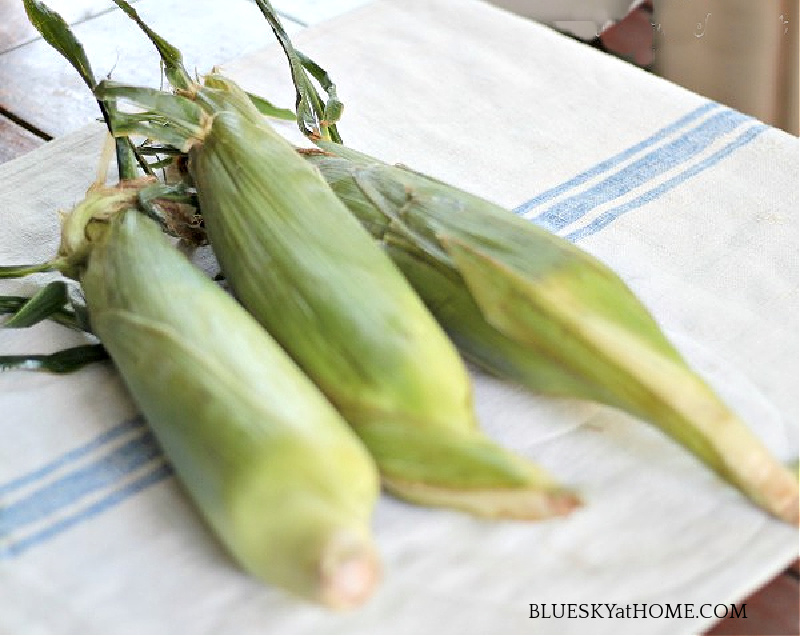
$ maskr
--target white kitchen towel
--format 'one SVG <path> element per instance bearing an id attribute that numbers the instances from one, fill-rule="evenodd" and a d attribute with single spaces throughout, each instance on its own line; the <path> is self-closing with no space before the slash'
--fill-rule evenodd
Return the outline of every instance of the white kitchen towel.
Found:
<path id="1" fill-rule="evenodd" d="M 587 504 L 568 518 L 533 524 L 478 521 L 458 512 L 424 509 L 383 497 L 375 515 L 375 532 L 384 562 L 384 581 L 375 596 L 358 611 L 340 615 L 306 604 L 239 572 L 197 516 L 108 362 L 64 377 L 14 371 L 0 374 L 0 632 L 45 633 L 694 633 L 713 625 L 716 606 L 740 601 L 798 555 L 798 530 L 769 518 L 661 434 L 640 421 L 589 403 L 541 398 L 473 371 L 481 425 L 492 437 L 537 461 L 583 493 Z M 547 29 L 474 0 L 381 0 L 298 34 L 297 46 L 328 68 L 346 105 L 340 130 L 347 144 L 392 162 L 401 162 L 507 206 L 579 244 L 616 269 L 645 302 L 680 350 L 779 456 L 788 460 L 798 456 L 798 251 L 798 140 Z M 100 125 L 81 130 L 0 167 L 0 264 L 37 262 L 53 255 L 58 242 L 57 210 L 72 207 L 92 181 L 104 135 Z M 248 88 L 282 103 L 292 103 L 285 62 L 275 46 L 226 68 Z M 47 352 L 82 341 L 81 336 L 44 323 L 29 330 L 0 331 L 0 353 Z M 0 284 L 0 293 L 32 292 L 47 275 Z"/>

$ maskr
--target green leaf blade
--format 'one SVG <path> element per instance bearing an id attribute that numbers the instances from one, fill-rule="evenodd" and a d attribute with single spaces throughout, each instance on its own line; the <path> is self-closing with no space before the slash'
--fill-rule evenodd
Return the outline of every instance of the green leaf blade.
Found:
<path id="1" fill-rule="evenodd" d="M 296 117 L 295 112 L 290 109 L 278 107 L 273 104 L 268 100 L 253 93 L 248 92 L 247 94 L 253 104 L 262 115 L 281 120 L 290 121 L 295 120 Z"/>
<path id="2" fill-rule="evenodd" d="M 2 325 L 6 328 L 27 328 L 49 318 L 58 311 L 63 309 L 69 300 L 67 285 L 61 280 L 52 282 L 43 288 L 20 307 L 9 320 Z"/>
<path id="3" fill-rule="evenodd" d="M 317 64 L 295 49 L 269 0 L 255 0 L 257 6 L 270 25 L 283 50 L 289 64 L 293 82 L 296 90 L 296 120 L 301 131 L 305 136 L 314 139 L 320 137 L 342 143 L 335 124 L 341 114 L 343 106 L 336 96 L 335 86 L 326 72 Z M 318 81 L 329 96 L 328 104 L 324 105 L 307 71 Z"/>
<path id="4" fill-rule="evenodd" d="M 95 78 L 90 63 L 83 47 L 74 35 L 65 20 L 56 12 L 37 0 L 23 0 L 26 13 L 31 23 L 48 43 L 60 53 L 75 69 L 90 89 L 93 89 L 96 84 Z"/>
<path id="5" fill-rule="evenodd" d="M 34 264 L 28 264 L 12 266 L 0 266 L 0 279 L 13 278 L 20 278 L 33 273 L 48 272 L 58 268 L 53 263 L 49 262 Z"/>
<path id="6" fill-rule="evenodd" d="M 89 344 L 69 348 L 47 355 L 14 355 L 0 356 L 0 371 L 15 370 L 42 371 L 57 374 L 65 374 L 74 372 L 91 363 L 107 360 L 109 356 L 101 344 Z"/>
<path id="7" fill-rule="evenodd" d="M 141 18 L 136 10 L 126 0 L 113 0 L 118 7 L 142 29 L 157 49 L 162 60 L 168 80 L 172 86 L 178 89 L 189 89 L 193 84 L 191 77 L 184 67 L 183 57 L 178 48 L 174 46 L 150 28 Z"/>

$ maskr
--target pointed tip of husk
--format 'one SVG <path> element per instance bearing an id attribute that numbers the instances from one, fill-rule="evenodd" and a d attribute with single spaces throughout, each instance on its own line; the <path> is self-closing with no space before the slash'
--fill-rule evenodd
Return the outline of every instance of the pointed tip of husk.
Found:
<path id="1" fill-rule="evenodd" d="M 773 515 L 779 519 L 795 526 L 800 526 L 800 489 L 796 475 L 776 462 L 768 466 L 760 488 L 754 489 L 755 494 L 751 496 L 756 502 Z"/>
<path id="2" fill-rule="evenodd" d="M 372 595 L 381 578 L 381 566 L 376 550 L 369 539 L 349 533 L 340 533 L 333 537 L 328 547 L 326 557 L 320 566 L 320 579 L 319 600 L 325 605 L 334 610 L 345 611 L 359 607 Z"/>
<path id="3" fill-rule="evenodd" d="M 800 527 L 800 503 L 797 496 L 795 496 L 786 500 L 786 503 L 778 513 L 779 518 L 795 526 Z"/>
<path id="4" fill-rule="evenodd" d="M 390 492 L 404 499 L 421 505 L 443 507 L 458 509 L 482 518 L 533 521 L 565 516 L 583 504 L 581 498 L 572 490 L 551 484 L 540 487 L 530 485 L 514 488 L 453 489 L 416 482 L 411 482 L 383 477 L 384 485 Z"/>

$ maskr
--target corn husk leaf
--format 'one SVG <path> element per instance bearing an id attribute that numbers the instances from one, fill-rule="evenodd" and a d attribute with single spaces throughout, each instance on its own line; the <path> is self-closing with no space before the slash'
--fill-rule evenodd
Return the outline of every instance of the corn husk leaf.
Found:
<path id="1" fill-rule="evenodd" d="M 290 67 L 293 82 L 296 89 L 296 120 L 301 131 L 306 137 L 329 139 L 335 142 L 342 143 L 335 123 L 341 116 L 343 106 L 337 95 L 335 85 L 321 66 L 295 49 L 269 0 L 254 0 L 270 25 L 284 52 Z M 327 101 L 323 103 L 308 73 L 319 82 L 328 95 Z"/>
<path id="2" fill-rule="evenodd" d="M 189 89 L 194 82 L 184 66 L 183 57 L 180 51 L 151 29 L 140 17 L 137 11 L 126 0 L 113 0 L 118 7 L 142 29 L 157 49 L 162 60 L 166 77 L 171 85 L 179 89 Z"/>
<path id="3" fill-rule="evenodd" d="M 44 287 L 32 297 L 25 302 L 9 319 L 1 325 L 5 328 L 22 328 L 29 327 L 48 318 L 62 309 L 69 301 L 67 284 L 62 281 L 53 281 Z"/>
<path id="4" fill-rule="evenodd" d="M 253 104 L 262 115 L 276 119 L 288 121 L 294 121 L 296 118 L 295 112 L 290 109 L 276 106 L 268 100 L 255 94 L 248 92 L 247 94 Z"/>
<path id="5" fill-rule="evenodd" d="M 19 278 L 30 274 L 53 271 L 58 268 L 56 267 L 53 262 L 48 262 L 33 264 L 25 264 L 9 266 L 0 266 L 0 279 L 13 278 Z"/>
<path id="6" fill-rule="evenodd" d="M 64 349 L 51 354 L 41 355 L 6 355 L 0 356 L 0 372 L 14 369 L 19 370 L 44 371 L 56 374 L 65 374 L 72 373 L 91 363 L 108 360 L 109 356 L 104 347 L 98 344 L 88 344 Z"/>

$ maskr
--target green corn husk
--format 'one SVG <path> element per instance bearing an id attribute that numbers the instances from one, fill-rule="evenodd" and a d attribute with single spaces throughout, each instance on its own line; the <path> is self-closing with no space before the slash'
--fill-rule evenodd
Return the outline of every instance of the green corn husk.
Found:
<path id="1" fill-rule="evenodd" d="M 492 443 L 477 429 L 468 374 L 456 351 L 405 280 L 319 176 L 266 122 L 243 92 L 226 78 L 211 74 L 204 83 L 177 96 L 104 82 L 97 93 L 101 99 L 124 98 L 144 107 L 150 114 L 117 116 L 115 134 L 143 133 L 188 151 L 190 175 L 197 190 L 208 239 L 235 294 L 317 384 L 361 437 L 379 466 L 383 483 L 393 493 L 417 503 L 455 507 L 488 517 L 537 518 L 566 513 L 579 503 L 575 495 L 556 484 L 542 469 Z M 152 112 L 168 127 L 152 125 Z"/>
<path id="2" fill-rule="evenodd" d="M 318 168 L 342 201 L 382 245 L 463 353 L 486 370 L 547 394 L 588 399 L 616 407 L 655 424 L 764 509 L 783 520 L 798 523 L 798 482 L 766 449 L 681 358 L 635 295 L 610 269 L 576 246 L 489 202 L 402 167 L 391 166 L 337 144 L 317 142 L 327 153 L 306 153 L 307 160 Z"/>
<path id="3" fill-rule="evenodd" d="M 380 571 L 370 535 L 370 516 L 379 491 L 378 473 L 365 448 L 325 398 L 260 326 L 232 299 L 170 245 L 157 224 L 133 208 L 136 195 L 126 188 L 108 189 L 95 187 L 65 219 L 56 267 L 81 282 L 94 332 L 102 341 L 181 480 L 209 524 L 242 567 L 254 575 L 304 597 L 339 609 L 359 605 L 373 590 Z"/>
<path id="4" fill-rule="evenodd" d="M 44 287 L 32 297 L 18 304 L 10 318 L 1 324 L 3 328 L 26 328 L 52 316 L 56 319 L 65 320 L 69 315 L 65 312 L 64 307 L 69 301 L 67 284 L 62 281 L 53 281 Z M 10 303 L 15 297 L 0 298 L 0 313 L 4 313 L 4 309 L 10 308 Z"/>

